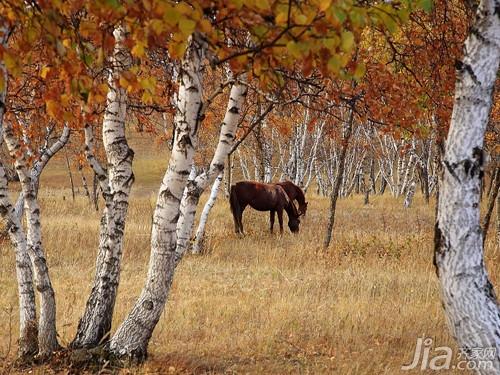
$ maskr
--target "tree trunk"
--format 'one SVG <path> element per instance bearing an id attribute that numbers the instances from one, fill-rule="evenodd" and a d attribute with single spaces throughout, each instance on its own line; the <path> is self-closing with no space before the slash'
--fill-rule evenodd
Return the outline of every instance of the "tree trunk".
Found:
<path id="1" fill-rule="evenodd" d="M 342 148 L 340 157 L 339 162 L 339 166 L 335 183 L 330 198 L 330 207 L 329 220 L 325 238 L 324 243 L 324 247 L 327 248 L 330 244 L 334 227 L 336 206 L 337 201 L 341 184 L 342 184 L 342 177 L 344 173 L 345 162 L 350 139 L 352 132 L 353 123 L 354 119 L 354 107 L 355 103 L 353 101 L 349 110 L 349 116 L 346 127 L 344 136 L 342 142 Z"/>
<path id="2" fill-rule="evenodd" d="M 384 176 L 381 175 L 381 184 L 379 192 L 379 195 L 383 195 L 385 191 L 387 185 L 387 181 L 384 177 Z"/>
<path id="3" fill-rule="evenodd" d="M 153 219 L 150 264 L 145 285 L 139 297 L 131 311 L 115 333 L 110 342 L 108 348 L 112 356 L 125 359 L 132 362 L 145 360 L 147 356 L 147 346 L 156 325 L 163 311 L 171 285 L 175 268 L 176 254 L 176 228 L 179 215 L 180 203 L 192 164 L 196 141 L 196 133 L 201 120 L 199 114 L 203 104 L 202 100 L 201 66 L 204 46 L 192 35 L 182 62 L 176 113 L 175 118 L 176 133 L 168 167 L 159 191 Z"/>
<path id="4" fill-rule="evenodd" d="M 496 208 L 496 217 L 497 215 L 496 222 L 497 242 L 497 246 L 500 247 L 500 191 L 497 195 Z"/>
<path id="5" fill-rule="evenodd" d="M 212 187 L 210 196 L 205 205 L 203 211 L 201 215 L 199 224 L 196 233 L 193 248 L 193 254 L 199 254 L 203 252 L 205 229 L 209 214 L 211 210 L 215 203 L 221 182 L 222 181 L 223 173 L 220 173 L 214 182 Z"/>
<path id="6" fill-rule="evenodd" d="M 220 131 L 219 141 L 209 168 L 208 170 L 198 176 L 192 181 L 188 181 L 186 195 L 180 205 L 180 215 L 177 228 L 177 251 L 178 257 L 177 262 L 181 259 L 188 246 L 189 241 L 193 230 L 195 216 L 197 207 L 200 197 L 203 192 L 215 179 L 224 169 L 224 162 L 231 149 L 240 117 L 241 111 L 247 91 L 245 86 L 240 83 L 235 83 L 232 87 L 224 119 Z"/>
<path id="7" fill-rule="evenodd" d="M 233 163 L 232 156 L 230 153 L 227 157 L 227 168 L 224 175 L 225 177 L 225 195 L 228 199 L 229 198 L 230 190 L 232 182 L 232 175 Z"/>
<path id="8" fill-rule="evenodd" d="M 1 160 L 0 162 L 0 213 L 2 217 L 6 222 L 6 228 L 14 248 L 19 301 L 19 348 L 18 353 L 20 357 L 36 354 L 38 350 L 36 313 L 35 294 L 33 286 L 33 279 L 31 263 L 27 249 L 26 236 L 24 232 L 20 218 L 16 213 L 9 198 L 8 181 L 6 173 Z M 0 91 L 0 145 L 3 141 L 3 117 L 5 112 L 6 104 L 7 88 L 8 76 L 6 68 L 0 59 L 0 74 L 2 75 L 4 86 Z M 0 28 L 0 44 L 4 47 L 7 43 L 11 30 L 4 26 Z"/>
<path id="9" fill-rule="evenodd" d="M 75 193 L 73 176 L 71 170 L 70 164 L 67 153 L 65 155 L 65 159 L 69 177 L 71 189 L 72 196 L 72 200 L 74 203 L 75 197 Z"/>
<path id="10" fill-rule="evenodd" d="M 474 363 L 479 374 L 500 374 L 500 314 L 498 302 L 484 264 L 483 246 L 479 207 L 481 182 L 483 175 L 484 154 L 483 150 L 484 136 L 492 103 L 492 96 L 500 59 L 500 6 L 493 0 L 482 0 L 478 8 L 475 25 L 471 28 L 471 32 L 465 43 L 463 62 L 457 62 L 457 77 L 454 106 L 443 163 L 443 175 L 439 193 L 438 212 L 435 243 L 435 263 L 441 287 L 443 305 L 450 330 L 469 360 Z M 474 353 L 475 348 L 494 351 L 486 366 Z"/>
<path id="11" fill-rule="evenodd" d="M 37 200 L 34 186 L 32 183 L 31 176 L 27 169 L 27 165 L 26 154 L 22 151 L 11 126 L 4 126 L 4 138 L 12 158 L 14 158 L 16 168 L 20 181 L 25 203 L 27 227 L 27 247 L 30 258 L 34 266 L 36 288 L 40 293 L 40 312 L 38 336 L 39 355 L 43 357 L 51 355 L 53 351 L 57 350 L 59 346 L 57 339 L 56 326 L 56 308 L 54 292 L 50 279 L 42 244 L 41 237 L 40 208 Z"/>
<path id="12" fill-rule="evenodd" d="M 127 143 L 125 131 L 126 107 L 127 94 L 125 89 L 118 86 L 117 82 L 121 72 L 129 67 L 131 63 L 131 59 L 128 49 L 124 44 L 126 33 L 122 27 L 117 27 L 113 33 L 116 41 L 113 56 L 113 67 L 108 78 L 109 92 L 108 90 L 106 109 L 103 121 L 103 142 L 108 164 L 106 204 L 100 228 L 100 241 L 95 275 L 92 290 L 87 302 L 83 316 L 80 320 L 75 338 L 71 344 L 72 348 L 94 347 L 106 339 L 110 331 L 118 286 L 120 278 L 120 268 L 123 246 L 123 240 L 128 207 L 129 196 L 134 179 L 132 165 L 134 153 Z"/>
<path id="13" fill-rule="evenodd" d="M 18 287 L 19 303 L 19 356 L 22 357 L 36 354 L 38 350 L 36 312 L 35 295 L 33 286 L 32 269 L 30 259 L 27 250 L 26 236 L 23 230 L 21 220 L 16 214 L 9 197 L 7 186 L 7 180 L 4 168 L 0 164 L 0 211 L 2 216 L 6 222 L 6 227 L 15 250 L 16 266 L 16 271 Z"/>
<path id="14" fill-rule="evenodd" d="M 500 167 L 497 167 L 495 172 L 493 181 L 491 181 L 491 185 L 487 208 L 485 216 L 483 222 L 483 247 L 486 240 L 487 235 L 491 218 L 493 211 L 495 203 L 499 194 L 500 184 Z"/>
<path id="15" fill-rule="evenodd" d="M 416 188 L 416 186 L 415 182 L 412 182 L 407 190 L 407 191 L 404 202 L 404 208 L 410 208 L 412 204 Z"/>
<path id="16" fill-rule="evenodd" d="M 98 180 L 97 175 L 94 171 L 93 175 L 92 194 L 92 200 L 95 210 L 98 211 L 99 209 L 98 200 L 99 202 L 98 185 Z"/>

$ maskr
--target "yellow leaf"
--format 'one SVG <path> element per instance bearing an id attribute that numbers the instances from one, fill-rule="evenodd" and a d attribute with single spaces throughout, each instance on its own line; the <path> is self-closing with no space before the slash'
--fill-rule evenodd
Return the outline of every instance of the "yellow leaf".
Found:
<path id="1" fill-rule="evenodd" d="M 154 91 L 156 87 L 156 79 L 153 77 L 149 77 L 140 81 L 140 84 L 143 89 L 151 92 L 155 92 Z"/>
<path id="2" fill-rule="evenodd" d="M 183 35 L 186 37 L 190 35 L 194 32 L 196 26 L 195 22 L 189 19 L 185 18 L 181 18 L 179 21 L 179 28 Z"/>
<path id="3" fill-rule="evenodd" d="M 41 70 L 40 74 L 41 78 L 46 79 L 47 76 L 51 69 L 50 67 L 46 66 L 44 66 Z"/>
<path id="4" fill-rule="evenodd" d="M 291 55 L 295 58 L 299 58 L 302 56 L 302 52 L 299 44 L 293 41 L 289 41 L 286 46 Z"/>
<path id="5" fill-rule="evenodd" d="M 108 85 L 106 83 L 102 83 L 97 86 L 97 91 L 98 89 L 99 94 L 106 96 L 108 91 Z M 121 85 L 121 82 L 120 83 Z"/>
<path id="6" fill-rule="evenodd" d="M 66 94 L 62 94 L 60 97 L 62 105 L 64 106 L 68 106 L 70 103 L 70 99 L 71 99 L 70 95 Z"/>
<path id="7" fill-rule="evenodd" d="M 203 33 L 208 34 L 211 32 L 212 28 L 212 26 L 210 22 L 206 19 L 202 19 L 199 24 L 200 25 L 200 29 Z"/>
<path id="8" fill-rule="evenodd" d="M 119 80 L 120 86 L 124 88 L 127 88 L 129 85 L 129 83 L 122 75 Z"/>
<path id="9" fill-rule="evenodd" d="M 255 4 L 258 9 L 265 10 L 269 10 L 271 8 L 270 4 L 268 0 L 256 0 L 255 3 Z"/>
<path id="10" fill-rule="evenodd" d="M 284 11 L 279 13 L 278 13 L 275 19 L 276 24 L 279 25 L 283 25 L 287 23 L 288 19 L 288 12 Z"/>
<path id="11" fill-rule="evenodd" d="M 144 57 L 145 53 L 145 49 L 146 45 L 145 43 L 141 41 L 137 41 L 131 51 L 132 55 L 133 55 L 140 58 Z"/>
<path id="12" fill-rule="evenodd" d="M 64 121 L 69 122 L 73 120 L 74 119 L 74 115 L 73 112 L 67 111 L 65 111 L 63 115 L 63 117 Z"/>
<path id="13" fill-rule="evenodd" d="M 242 0 L 231 0 L 231 4 L 233 4 L 238 10 L 242 8 L 244 3 L 244 1 Z"/>
<path id="14" fill-rule="evenodd" d="M 299 14 L 294 16 L 294 21 L 295 19 L 296 24 L 300 25 L 304 25 L 307 24 L 307 16 L 303 14 Z"/>
<path id="15" fill-rule="evenodd" d="M 57 112 L 58 106 L 56 101 L 50 99 L 45 101 L 46 107 L 46 111 L 48 115 L 54 118 L 57 118 Z"/>
<path id="16" fill-rule="evenodd" d="M 147 91 L 146 90 L 143 94 L 141 99 L 143 103 L 148 104 L 152 104 L 153 102 L 153 95 Z"/>
<path id="17" fill-rule="evenodd" d="M 364 63 L 361 62 L 357 64 L 357 65 L 354 72 L 354 78 L 358 80 L 362 78 L 364 75 L 366 71 L 366 67 Z"/>
<path id="18" fill-rule="evenodd" d="M 186 42 L 172 42 L 168 44 L 168 50 L 172 58 L 181 58 L 184 54 L 187 47 L 187 46 Z"/>
<path id="19" fill-rule="evenodd" d="M 328 9 L 331 6 L 332 0 L 321 0 L 319 6 L 320 11 L 324 11 Z"/>
<path id="20" fill-rule="evenodd" d="M 158 35 L 160 35 L 164 30 L 164 24 L 161 20 L 157 19 L 153 19 L 150 23 L 150 25 L 154 32 Z"/>
<path id="21" fill-rule="evenodd" d="M 354 45 L 354 36 L 352 32 L 348 31 L 343 31 L 341 35 L 341 49 L 346 52 L 350 52 L 352 49 Z"/>
<path id="22" fill-rule="evenodd" d="M 13 56 L 6 52 L 4 52 L 3 55 L 3 60 L 7 70 L 11 71 L 16 70 L 17 65 L 16 60 Z"/>
<path id="23" fill-rule="evenodd" d="M 181 14 L 186 15 L 190 15 L 193 11 L 192 7 L 187 4 L 184 2 L 180 2 L 175 5 L 176 10 L 178 10 Z"/>
<path id="24" fill-rule="evenodd" d="M 341 63 L 338 57 L 338 56 L 335 55 L 331 57 L 328 62 L 328 69 L 334 73 L 338 74 L 340 70 L 341 66 Z"/>

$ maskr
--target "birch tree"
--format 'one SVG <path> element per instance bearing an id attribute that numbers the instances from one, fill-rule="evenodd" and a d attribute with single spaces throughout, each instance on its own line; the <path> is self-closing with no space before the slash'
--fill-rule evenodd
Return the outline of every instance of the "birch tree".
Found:
<path id="1" fill-rule="evenodd" d="M 457 73 L 454 104 L 449 133 L 447 138 L 443 163 L 443 173 L 439 197 L 435 244 L 435 263 L 440 283 L 444 308 L 450 330 L 470 361 L 475 362 L 478 374 L 498 374 L 500 370 L 500 313 L 498 301 L 484 264 L 483 244 L 479 213 L 480 188 L 485 160 L 483 149 L 484 136 L 492 103 L 492 96 L 500 59 L 500 2 L 493 0 L 482 0 L 478 7 L 475 23 L 465 43 L 463 60 L 456 63 Z M 494 348 L 494 355 L 488 368 L 472 355 L 472 348 Z"/>
<path id="2" fill-rule="evenodd" d="M 91 128 L 87 125 L 85 129 L 86 147 L 86 155 L 90 165 L 99 178 L 105 201 L 105 207 L 101 218 L 99 247 L 94 280 L 91 293 L 88 299 L 83 316 L 80 320 L 75 338 L 72 343 L 73 348 L 96 346 L 108 334 L 111 327 L 113 313 L 120 276 L 120 268 L 123 246 L 123 239 L 127 214 L 129 195 L 134 179 L 132 164 L 134 153 L 127 143 L 125 131 L 127 91 L 118 84 L 120 73 L 129 68 L 131 64 L 131 57 L 128 49 L 124 44 L 126 33 L 125 27 L 117 27 L 114 32 L 115 45 L 108 78 L 108 84 L 109 88 L 102 129 L 102 137 L 108 165 L 106 170 L 100 165 L 93 153 L 93 146 Z"/>
<path id="3" fill-rule="evenodd" d="M 354 119 L 354 108 L 356 102 L 354 98 L 350 101 L 348 117 L 345 127 L 344 135 L 342 141 L 342 148 L 339 160 L 337 175 L 330 197 L 330 206 L 329 219 L 326 233 L 325 234 L 324 246 L 326 249 L 330 245 L 335 219 L 336 205 L 338 198 L 344 172 L 345 162 L 350 139 L 351 138 Z"/>
<path id="4" fill-rule="evenodd" d="M 0 160 L 0 213 L 2 217 L 6 222 L 6 227 L 15 252 L 15 259 L 19 301 L 19 356 L 23 357 L 36 354 L 38 350 L 35 296 L 31 263 L 27 250 L 26 236 L 19 216 L 16 213 L 9 197 L 8 185 L 8 181 L 2 160 Z M 3 121 L 6 105 L 8 73 L 4 63 L 0 60 L 0 73 L 3 84 L 0 90 L 0 146 L 3 142 Z M 4 23 L 0 29 L 0 43 L 4 48 L 7 43 L 11 31 Z"/>
<path id="5" fill-rule="evenodd" d="M 40 216 L 40 208 L 38 202 L 27 166 L 26 154 L 22 151 L 19 142 L 16 138 L 11 124 L 5 121 L 3 136 L 12 158 L 15 160 L 15 165 L 20 181 L 25 203 L 27 226 L 27 247 L 30 258 L 34 266 L 35 281 L 36 287 L 40 294 L 40 317 L 38 327 L 38 346 L 40 356 L 47 356 L 59 348 L 56 330 L 56 305 L 54 292 L 50 278 L 42 244 Z"/>
<path id="6" fill-rule="evenodd" d="M 147 346 L 153 331 L 163 311 L 171 285 L 176 263 L 176 249 L 177 241 L 176 230 L 179 213 L 180 204 L 189 173 L 192 165 L 196 141 L 196 135 L 201 119 L 198 115 L 203 105 L 202 98 L 202 91 L 201 72 L 203 55 L 205 47 L 203 42 L 195 34 L 189 40 L 187 49 L 182 61 L 179 76 L 179 87 L 176 112 L 174 121 L 176 129 L 174 142 L 168 167 L 160 187 L 153 219 L 150 262 L 145 285 L 139 297 L 131 311 L 119 327 L 109 343 L 109 350 L 111 354 L 118 357 L 141 361 L 147 357 Z"/>
<path id="7" fill-rule="evenodd" d="M 206 225 L 208 220 L 209 214 L 215 203 L 217 198 L 218 193 L 223 177 L 223 173 L 220 173 L 215 180 L 212 186 L 211 191 L 209 198 L 205 204 L 204 209 L 203 209 L 195 236 L 192 253 L 195 254 L 199 254 L 202 252 L 203 248 L 205 232 Z"/>
<path id="8" fill-rule="evenodd" d="M 241 113 L 242 108 L 247 91 L 246 86 L 238 81 L 233 86 L 231 90 L 226 111 L 220 130 L 219 141 L 212 160 L 209 169 L 199 175 L 193 180 L 189 181 L 186 188 L 186 194 L 180 205 L 180 214 L 177 233 L 177 250 L 178 262 L 188 247 L 191 234 L 193 230 L 195 215 L 197 206 L 202 193 L 215 179 L 224 169 L 224 162 L 231 150 Z"/>

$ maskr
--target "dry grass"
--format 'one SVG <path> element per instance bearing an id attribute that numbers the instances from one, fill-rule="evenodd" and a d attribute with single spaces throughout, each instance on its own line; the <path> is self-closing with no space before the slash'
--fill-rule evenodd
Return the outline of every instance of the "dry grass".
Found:
<path id="1" fill-rule="evenodd" d="M 363 206 L 361 196 L 340 201 L 333 245 L 327 253 L 321 249 L 328 208 L 327 199 L 309 194 L 309 212 L 299 235 L 286 234 L 282 237 L 268 234 L 268 215 L 245 211 L 244 222 L 247 234 L 243 239 L 235 236 L 227 202 L 221 199 L 214 208 L 207 235 L 207 255 L 187 256 L 178 268 L 166 310 L 155 331 L 149 347 L 150 358 L 144 367 L 130 370 L 134 373 L 282 373 L 401 374 L 400 366 L 412 360 L 417 337 L 431 336 L 436 344 L 456 347 L 447 331 L 439 298 L 432 257 L 433 208 L 425 206 L 418 196 L 413 209 L 404 210 L 401 203 L 388 196 L 372 198 L 370 206 Z M 72 338 L 89 292 L 97 246 L 98 215 L 83 196 L 72 202 L 67 191 L 42 190 L 41 195 L 45 247 L 58 303 L 58 329 L 61 342 L 66 345 Z M 127 226 L 122 276 L 114 323 L 121 321 L 133 304 L 143 284 L 149 255 L 150 220 L 154 198 L 151 192 L 152 176 L 163 173 L 153 158 L 151 163 L 138 162 L 137 179 Z M 0 246 L 0 356 L 7 356 L 2 369 L 13 372 L 9 364 L 14 359 L 17 321 L 17 302 L 13 253 L 8 241 Z M 487 247 L 487 260 L 495 285 L 499 284 L 499 251 L 490 237 Z M 34 373 L 53 373 L 49 368 L 35 368 Z M 50 186 L 50 171 L 46 183 Z"/>

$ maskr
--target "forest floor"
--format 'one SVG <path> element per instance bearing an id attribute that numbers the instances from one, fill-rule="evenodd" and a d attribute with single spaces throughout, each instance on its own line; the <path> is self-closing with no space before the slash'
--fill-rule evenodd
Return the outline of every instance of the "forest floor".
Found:
<path id="1" fill-rule="evenodd" d="M 327 252 L 322 247 L 328 212 L 329 200 L 309 192 L 309 210 L 298 235 L 268 233 L 269 215 L 247 210 L 244 217 L 246 236 L 238 237 L 234 232 L 232 219 L 227 201 L 220 195 L 207 227 L 206 254 L 199 256 L 187 255 L 178 268 L 165 312 L 155 330 L 149 346 L 150 357 L 143 367 L 121 371 L 125 373 L 268 374 L 372 374 L 435 373 L 435 371 L 402 371 L 401 366 L 412 362 L 418 337 L 433 338 L 433 347 L 450 346 L 454 351 L 454 364 L 458 356 L 458 350 L 446 326 L 433 263 L 433 246 L 434 202 L 427 206 L 418 194 L 411 209 L 403 209 L 401 200 L 388 195 L 370 197 L 370 204 L 363 205 L 363 196 L 339 200 L 333 243 Z M 61 343 L 66 346 L 72 339 L 89 293 L 98 243 L 99 214 L 80 193 L 74 202 L 71 198 L 64 163 L 60 159 L 45 172 L 40 195 L 42 210 L 43 239 L 58 304 L 58 331 Z M 114 327 L 119 324 L 131 308 L 143 285 L 147 270 L 151 220 L 155 197 L 167 159 L 164 153 L 151 150 L 136 156 L 134 167 L 136 177 L 127 224 L 121 282 L 115 310 Z M 13 250 L 5 238 L 0 247 L 0 373 L 21 373 L 11 365 L 15 358 L 17 330 L 17 294 Z M 500 252 L 491 233 L 486 246 L 486 261 L 494 285 L 500 285 Z M 31 374 L 48 374 L 56 372 L 49 366 L 32 368 Z M 464 374 L 462 370 L 444 370 L 445 374 Z"/>

